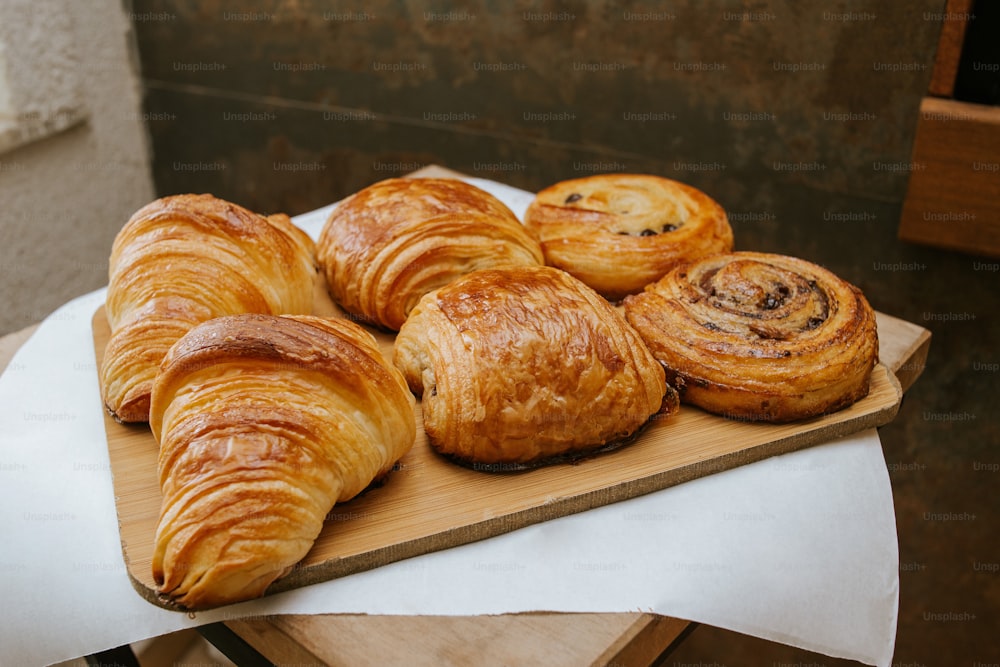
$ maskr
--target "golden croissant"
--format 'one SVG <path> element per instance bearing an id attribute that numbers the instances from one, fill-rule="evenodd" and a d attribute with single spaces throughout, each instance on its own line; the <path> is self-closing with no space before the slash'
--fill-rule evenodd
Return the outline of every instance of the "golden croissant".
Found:
<path id="1" fill-rule="evenodd" d="M 512 212 L 494 196 L 461 180 L 442 178 L 396 178 L 378 182 L 343 200 L 331 213 L 318 240 L 317 249 L 319 263 L 325 274 L 330 295 L 341 307 L 370 323 L 397 331 L 419 299 L 426 293 L 476 269 L 510 265 L 539 265 L 544 261 L 541 249 Z"/>
<path id="2" fill-rule="evenodd" d="M 106 308 L 111 333 L 100 372 L 101 394 L 108 410 L 121 422 L 148 421 L 150 389 L 158 367 L 169 347 L 196 324 L 221 315 L 249 312 L 272 314 L 310 314 L 316 273 L 313 241 L 283 214 L 264 217 L 210 195 L 176 195 L 157 200 L 137 211 L 119 232 L 112 247 Z"/>
<path id="3" fill-rule="evenodd" d="M 441 453 L 484 470 L 506 470 L 601 449 L 627 440 L 663 408 L 665 416 L 677 403 L 666 399 L 665 373 L 638 336 L 607 301 L 567 273 L 551 267 L 538 266 L 480 270 L 424 296 L 402 327 L 395 341 L 393 360 L 414 392 L 422 395 L 423 422 L 431 445 Z"/>
<path id="4" fill-rule="evenodd" d="M 625 298 L 625 316 L 646 342 L 655 357 L 667 368 L 668 380 L 677 385 L 682 401 L 730 418 L 753 421 L 786 422 L 832 412 L 863 398 L 869 392 L 870 376 L 877 359 L 878 344 L 875 314 L 860 290 L 821 266 L 795 257 L 760 252 L 737 252 L 709 257 L 680 266 L 641 293 Z"/>
<path id="5" fill-rule="evenodd" d="M 270 316 L 249 314 L 217 318 L 195 327 L 171 348 L 153 387 L 150 426 L 159 444 L 159 478 L 163 498 L 153 557 L 153 574 L 160 593 L 187 609 L 205 608 L 261 596 L 270 583 L 290 570 L 311 548 L 334 504 L 350 499 L 387 473 L 415 442 L 415 401 L 398 371 L 382 356 L 372 335 L 351 321 L 307 316 Z"/>

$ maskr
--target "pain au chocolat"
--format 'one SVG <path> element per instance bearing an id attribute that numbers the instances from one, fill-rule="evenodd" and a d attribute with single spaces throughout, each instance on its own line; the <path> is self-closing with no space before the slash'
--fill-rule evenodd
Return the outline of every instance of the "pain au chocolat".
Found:
<path id="1" fill-rule="evenodd" d="M 567 271 L 609 299 L 616 300 L 640 291 L 648 284 L 660 278 L 679 263 L 707 255 L 733 250 L 733 234 L 725 212 L 719 204 L 698 189 L 673 180 L 652 175 L 628 174 L 601 174 L 557 183 L 539 192 L 525 213 L 525 224 L 541 243 L 546 263 Z"/>
<path id="2" fill-rule="evenodd" d="M 665 385 L 664 372 L 637 334 L 605 299 L 565 272 L 545 265 L 479 270 L 424 296 L 401 328 L 396 339 L 393 359 L 413 392 L 422 396 L 423 422 L 431 446 L 440 453 L 483 470 L 501 471 L 545 463 L 557 458 L 582 454 L 626 441 L 661 410 L 664 416 L 676 408 L 676 394 Z"/>
<path id="3" fill-rule="evenodd" d="M 826 269 L 802 259 L 769 253 L 735 252 L 705 258 L 678 267 L 639 294 L 624 299 L 625 316 L 667 370 L 668 381 L 677 386 L 682 401 L 732 419 L 786 423 L 839 410 L 866 396 L 878 349 L 875 313 L 860 290 Z"/>
<path id="4" fill-rule="evenodd" d="M 330 295 L 341 307 L 365 321 L 392 330 L 398 330 L 423 295 L 477 269 L 502 266 L 543 264 L 544 259 L 540 247 L 510 210 L 499 200 L 487 192 L 461 180 L 445 178 L 392 178 L 374 184 L 341 201 L 331 213 L 319 237 L 317 248 L 319 262 L 325 274 Z"/>

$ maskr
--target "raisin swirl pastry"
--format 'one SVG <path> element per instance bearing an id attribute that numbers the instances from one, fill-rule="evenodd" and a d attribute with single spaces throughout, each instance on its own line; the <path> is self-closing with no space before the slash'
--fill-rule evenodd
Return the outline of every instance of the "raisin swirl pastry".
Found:
<path id="1" fill-rule="evenodd" d="M 480 270 L 424 296 L 397 334 L 393 360 L 414 393 L 421 395 L 424 426 L 432 447 L 442 454 L 484 470 L 499 471 L 546 463 L 555 458 L 584 453 L 628 440 L 661 408 L 666 416 L 677 404 L 669 398 L 663 370 L 635 332 L 606 300 L 567 273 L 550 267 L 538 266 Z"/>
<path id="2" fill-rule="evenodd" d="M 376 183 L 346 198 L 332 211 L 319 237 L 317 248 L 319 262 L 325 274 L 331 298 L 349 312 L 361 316 L 363 320 L 391 330 L 398 330 L 422 295 L 476 269 L 508 265 L 536 265 L 544 262 L 540 247 L 510 210 L 491 194 L 461 180 L 444 178 L 394 178 Z"/>
<path id="3" fill-rule="evenodd" d="M 137 211 L 118 233 L 112 246 L 106 307 L 111 333 L 99 375 L 103 400 L 110 413 L 120 422 L 148 421 L 150 392 L 157 369 L 170 346 L 197 324 L 217 316 L 249 312 L 272 314 L 310 314 L 316 270 L 313 241 L 284 214 L 265 217 L 213 196 L 185 194 L 160 198 Z"/>
<path id="4" fill-rule="evenodd" d="M 770 422 L 786 422 L 828 413 L 845 407 L 867 395 L 878 348 L 875 314 L 860 290 L 824 268 L 798 258 L 766 253 L 737 252 L 705 258 L 679 267 L 641 293 L 624 299 L 625 315 L 667 369 L 668 381 L 678 386 L 682 401 L 730 418 Z"/>
<path id="5" fill-rule="evenodd" d="M 373 336 L 360 326 L 344 319 L 246 314 L 217 318 L 193 328 L 169 350 L 153 388 L 150 427 L 159 444 L 159 478 L 163 499 L 154 545 L 153 574 L 160 593 L 185 608 L 200 609 L 261 596 L 270 583 L 287 572 L 310 550 L 334 504 L 348 500 L 385 475 L 412 446 L 416 435 L 415 401 L 398 371 L 381 354 Z"/>
<path id="6" fill-rule="evenodd" d="M 525 213 L 525 224 L 540 241 L 547 263 L 567 271 L 609 299 L 616 300 L 640 291 L 681 262 L 732 250 L 733 234 L 726 215 L 721 206 L 701 191 L 680 182 L 652 175 L 620 174 L 602 174 L 557 183 L 539 192 Z"/>

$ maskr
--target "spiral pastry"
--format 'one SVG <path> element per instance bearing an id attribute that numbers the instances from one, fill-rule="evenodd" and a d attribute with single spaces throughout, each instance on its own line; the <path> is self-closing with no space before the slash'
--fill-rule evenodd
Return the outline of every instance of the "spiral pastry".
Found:
<path id="1" fill-rule="evenodd" d="M 516 217 L 504 204 L 487 192 L 457 179 L 431 178 L 398 178 L 378 182 L 343 200 L 331 213 L 318 240 L 317 257 L 326 276 L 330 296 L 343 308 L 368 322 L 397 331 L 420 298 L 425 294 L 477 269 L 509 265 L 539 265 L 544 261 L 541 249 Z"/>
<path id="2" fill-rule="evenodd" d="M 414 393 L 422 395 L 423 423 L 432 446 L 443 454 L 489 471 L 545 463 L 553 458 L 600 449 L 631 437 L 662 407 L 665 415 L 676 407 L 676 392 L 667 388 L 663 370 L 621 315 L 604 299 L 570 275 L 553 267 L 531 266 L 477 271 L 423 297 L 396 337 L 393 360 Z"/>
<path id="3" fill-rule="evenodd" d="M 137 211 L 118 233 L 112 246 L 106 307 L 111 333 L 100 372 L 102 397 L 109 412 L 120 422 L 148 421 L 150 391 L 160 363 L 170 346 L 197 324 L 217 316 L 240 313 L 303 314 L 311 312 L 316 270 L 313 241 L 283 213 L 265 217 L 211 195 L 184 194 L 160 198 Z"/>
<path id="4" fill-rule="evenodd" d="M 878 349 L 875 312 L 858 289 L 827 270 L 802 259 L 768 253 L 738 252 L 704 258 L 677 268 L 639 294 L 624 299 L 625 316 L 645 340 L 655 357 L 667 368 L 668 381 L 676 385 L 683 401 L 727 417 L 750 421 L 787 422 L 836 411 L 866 396 Z"/>
<path id="5" fill-rule="evenodd" d="M 723 208 L 702 192 L 683 183 L 652 175 L 603 174 L 557 183 L 539 192 L 525 213 L 525 224 L 540 241 L 547 264 L 563 269 L 612 301 L 640 291 L 647 285 L 660 278 L 677 264 L 711 254 L 731 251 L 733 244 L 733 233 Z"/>

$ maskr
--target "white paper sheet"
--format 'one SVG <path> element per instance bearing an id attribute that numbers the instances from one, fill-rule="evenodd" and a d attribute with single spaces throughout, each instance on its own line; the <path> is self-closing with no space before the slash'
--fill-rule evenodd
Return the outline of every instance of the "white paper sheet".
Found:
<path id="1" fill-rule="evenodd" d="M 893 651 L 898 601 L 898 555 L 890 482 L 875 430 L 703 478 L 639 498 L 532 526 L 512 533 L 264 599 L 189 616 L 150 605 L 131 588 L 122 560 L 91 335 L 91 317 L 105 297 L 101 290 L 75 300 L 53 313 L 15 356 L 0 380 L 0 594 L 5 602 L 0 623 L 0 665 L 47 664 L 200 624 L 250 615 L 287 613 L 488 614 L 528 611 L 609 612 L 647 611 L 683 618 L 870 664 L 889 665 Z M 478 180 L 520 214 L 531 198 L 528 193 Z M 295 219 L 315 237 L 326 210 Z"/>

